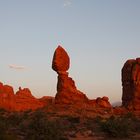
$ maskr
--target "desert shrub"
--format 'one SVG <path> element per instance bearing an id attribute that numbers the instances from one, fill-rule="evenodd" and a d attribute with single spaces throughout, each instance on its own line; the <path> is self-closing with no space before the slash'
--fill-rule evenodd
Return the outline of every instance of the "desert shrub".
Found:
<path id="1" fill-rule="evenodd" d="M 9 115 L 8 120 L 9 124 L 13 126 L 19 125 L 20 123 L 23 119 L 21 114 L 17 112 L 13 112 L 13 113 Z"/>
<path id="2" fill-rule="evenodd" d="M 123 118 L 136 121 L 137 119 L 135 115 L 131 112 L 128 112 L 128 113 L 121 117 L 123 117 Z"/>
<path id="3" fill-rule="evenodd" d="M 66 119 L 70 122 L 76 124 L 80 123 L 80 117 L 74 117 L 70 116 Z"/>
<path id="4" fill-rule="evenodd" d="M 101 122 L 100 123 L 101 130 L 106 133 L 110 136 L 115 137 L 128 137 L 130 134 L 130 129 L 131 131 L 130 124 L 129 120 L 124 118 L 120 118 L 110 117 L 110 118 Z"/>
<path id="5" fill-rule="evenodd" d="M 3 139 L 5 134 L 6 134 L 6 125 L 4 120 L 1 116 L 0 118 L 0 139 Z"/>
<path id="6" fill-rule="evenodd" d="M 1 116 L 0 117 L 0 140 L 16 140 L 17 139 L 15 135 L 13 134 L 8 133 L 8 124 L 7 119 Z"/>
<path id="7" fill-rule="evenodd" d="M 0 108 L 0 114 L 2 114 L 8 111 L 4 110 L 6 109 Z"/>
<path id="8" fill-rule="evenodd" d="M 84 124 L 84 125 L 87 129 L 92 131 L 96 133 L 96 134 L 101 133 L 100 124 L 102 121 L 104 119 L 99 116 L 97 116 L 97 117 L 89 119 L 86 120 Z"/>
<path id="9" fill-rule="evenodd" d="M 35 140 L 61 140 L 65 138 L 62 138 L 62 132 L 61 127 L 60 127 L 58 122 L 56 121 L 49 121 L 44 113 L 40 111 L 37 111 L 32 118 L 28 125 L 27 131 L 26 134 L 26 139 Z"/>
<path id="10" fill-rule="evenodd" d="M 98 123 L 99 122 L 103 119 L 102 118 L 101 116 L 96 116 L 94 119 L 94 121 Z"/>

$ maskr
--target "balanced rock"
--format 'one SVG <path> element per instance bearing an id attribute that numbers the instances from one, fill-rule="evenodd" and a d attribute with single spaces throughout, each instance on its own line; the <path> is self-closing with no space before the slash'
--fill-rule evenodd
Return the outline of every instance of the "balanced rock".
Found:
<path id="1" fill-rule="evenodd" d="M 134 59 L 130 60 L 126 61 L 126 62 L 123 67 L 122 70 L 122 84 L 123 88 L 122 103 L 123 106 L 131 110 L 140 110 L 140 58 L 137 58 L 135 61 Z"/>
<path id="2" fill-rule="evenodd" d="M 60 46 L 58 46 L 58 47 L 55 51 L 53 58 L 52 67 L 53 70 L 57 72 L 62 71 L 67 71 L 69 69 L 70 63 L 70 59 L 66 51 Z"/>
<path id="3" fill-rule="evenodd" d="M 62 104 L 74 104 L 79 103 L 88 102 L 88 99 L 85 94 L 84 94 L 78 90 L 77 89 L 75 85 L 75 83 L 72 79 L 72 78 L 68 76 L 68 72 L 67 71 L 69 68 L 70 63 L 70 59 L 67 53 L 62 47 L 58 46 L 58 47 L 55 51 L 52 63 L 52 67 L 58 74 L 57 92 L 57 93 L 55 97 L 55 103 Z"/>

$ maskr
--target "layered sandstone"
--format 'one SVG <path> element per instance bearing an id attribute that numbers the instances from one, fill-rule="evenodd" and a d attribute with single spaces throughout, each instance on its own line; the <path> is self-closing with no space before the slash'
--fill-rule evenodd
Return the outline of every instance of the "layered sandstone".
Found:
<path id="1" fill-rule="evenodd" d="M 140 58 L 135 59 L 127 60 L 122 69 L 122 84 L 123 88 L 122 103 L 123 106 L 131 110 L 140 110 Z"/>

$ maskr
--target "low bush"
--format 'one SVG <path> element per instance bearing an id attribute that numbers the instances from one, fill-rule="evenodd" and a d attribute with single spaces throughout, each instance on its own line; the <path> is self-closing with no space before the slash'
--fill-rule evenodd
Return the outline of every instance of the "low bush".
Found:
<path id="1" fill-rule="evenodd" d="M 36 112 L 32 118 L 33 119 L 29 122 L 26 134 L 26 138 L 32 140 L 62 140 L 64 139 L 62 133 L 61 127 L 60 127 L 58 122 L 56 121 L 49 121 L 43 112 L 37 111 L 39 112 Z"/>
<path id="2" fill-rule="evenodd" d="M 110 118 L 101 122 L 100 123 L 101 130 L 106 133 L 110 136 L 115 137 L 126 137 L 130 136 L 131 129 L 130 126 L 130 121 L 128 119 L 124 118 L 120 118 L 110 117 Z"/>

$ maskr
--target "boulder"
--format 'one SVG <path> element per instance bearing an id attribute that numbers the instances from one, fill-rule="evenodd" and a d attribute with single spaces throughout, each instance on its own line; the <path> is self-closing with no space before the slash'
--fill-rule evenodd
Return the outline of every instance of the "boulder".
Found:
<path id="1" fill-rule="evenodd" d="M 64 72 L 68 70 L 70 65 L 70 59 L 66 51 L 60 46 L 58 46 L 58 47 L 55 51 L 53 58 L 52 65 L 52 69 L 57 72 L 61 71 L 65 71 Z"/>
<path id="2" fill-rule="evenodd" d="M 96 100 L 96 102 L 99 107 L 106 108 L 112 108 L 111 103 L 110 105 L 109 98 L 105 96 L 104 97 L 100 98 L 102 97 L 98 97 Z"/>

